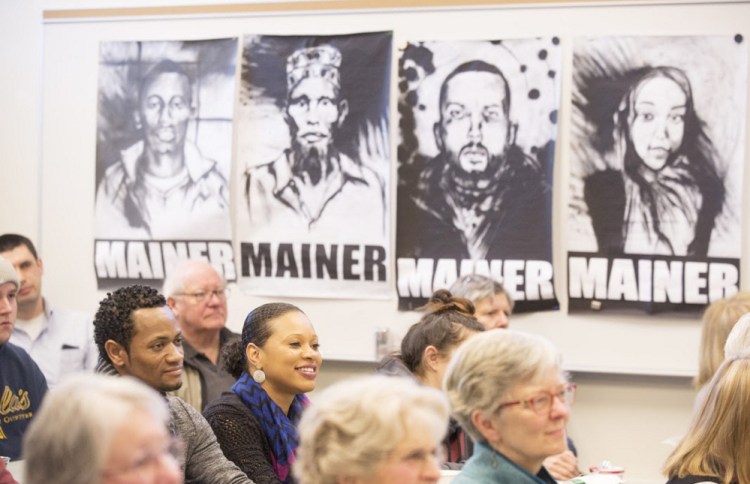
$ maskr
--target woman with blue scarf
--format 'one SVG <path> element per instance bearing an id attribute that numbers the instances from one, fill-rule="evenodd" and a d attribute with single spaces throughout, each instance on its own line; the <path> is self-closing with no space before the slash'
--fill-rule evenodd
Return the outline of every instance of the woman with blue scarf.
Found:
<path id="1" fill-rule="evenodd" d="M 257 484 L 294 483 L 291 471 L 298 442 L 297 424 L 303 410 L 310 402 L 304 394 L 315 389 L 315 381 L 322 362 L 317 335 L 307 316 L 296 306 L 284 303 L 263 304 L 248 314 L 244 323 L 241 341 L 227 344 L 222 351 L 225 369 L 238 379 L 230 392 L 225 392 L 205 408 L 204 415 L 210 424 L 225 455 L 238 466 Z"/>

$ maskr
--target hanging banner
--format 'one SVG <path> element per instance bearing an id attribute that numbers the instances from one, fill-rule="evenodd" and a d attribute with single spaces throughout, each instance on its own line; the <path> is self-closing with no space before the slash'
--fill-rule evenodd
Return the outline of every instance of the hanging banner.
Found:
<path id="1" fill-rule="evenodd" d="M 747 87 L 747 47 L 742 35 L 730 36 L 656 37 L 605 37 L 580 39 L 575 43 L 570 175 L 568 270 L 569 310 L 573 311 L 636 308 L 649 312 L 672 310 L 701 311 L 709 302 L 732 295 L 739 290 L 740 270 L 741 211 Z"/>
<path id="2" fill-rule="evenodd" d="M 182 258 L 206 259 L 229 281 L 236 280 L 236 275 L 231 238 L 228 180 L 230 173 L 237 45 L 237 38 L 199 41 L 105 42 L 100 44 L 95 217 L 95 266 L 99 289 L 105 289 L 139 281 L 159 288 L 167 272 Z"/>
<path id="3" fill-rule="evenodd" d="M 240 251 L 239 282 L 249 293 L 276 296 L 355 298 L 386 298 L 389 291 L 390 248 L 388 200 L 390 167 L 389 102 L 392 34 L 388 32 L 330 36 L 246 36 L 243 41 L 242 76 L 238 110 L 237 160 L 241 168 L 236 183 L 236 234 Z"/>
<path id="4" fill-rule="evenodd" d="M 516 303 L 516 312 L 558 308 L 553 285 L 551 211 L 553 166 L 559 104 L 560 46 L 557 38 L 515 40 L 428 42 L 409 43 L 403 48 L 399 62 L 399 101 L 400 127 L 397 230 L 397 286 L 400 310 L 413 309 L 423 304 L 434 290 L 449 287 L 459 276 L 474 273 L 490 276 L 503 284 Z"/>

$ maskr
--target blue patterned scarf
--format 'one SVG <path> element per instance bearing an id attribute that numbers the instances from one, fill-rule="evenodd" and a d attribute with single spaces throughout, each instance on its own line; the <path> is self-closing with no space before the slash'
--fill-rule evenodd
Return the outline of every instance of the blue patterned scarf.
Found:
<path id="1" fill-rule="evenodd" d="M 295 460 L 295 451 L 299 440 L 296 426 L 301 416 L 302 410 L 309 405 L 309 400 L 303 393 L 295 396 L 287 416 L 282 410 L 247 372 L 244 372 L 232 387 L 232 389 L 258 420 L 272 447 L 272 464 L 275 472 L 281 482 L 286 484 L 293 482 L 290 470 Z"/>

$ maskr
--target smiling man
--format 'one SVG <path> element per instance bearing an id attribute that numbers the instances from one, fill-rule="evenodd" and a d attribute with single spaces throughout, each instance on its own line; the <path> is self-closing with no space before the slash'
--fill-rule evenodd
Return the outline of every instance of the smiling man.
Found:
<path id="1" fill-rule="evenodd" d="M 227 316 L 227 301 L 226 282 L 208 262 L 196 260 L 186 260 L 178 264 L 169 274 L 165 281 L 163 291 L 167 298 L 167 303 L 174 313 L 184 338 L 183 344 L 185 371 L 183 378 L 184 385 L 175 394 L 200 411 L 223 392 L 228 391 L 235 382 L 234 378 L 222 368 L 221 347 L 228 342 L 239 339 L 239 335 L 226 328 Z"/>
<path id="2" fill-rule="evenodd" d="M 340 51 L 329 44 L 298 49 L 286 61 L 287 96 L 284 117 L 291 135 L 290 146 L 273 162 L 250 168 L 246 173 L 246 195 L 253 231 L 271 229 L 281 233 L 319 231 L 326 233 L 340 232 L 342 220 L 357 220 L 364 216 L 377 222 L 369 224 L 374 237 L 384 235 L 386 199 L 383 184 L 376 173 L 338 149 L 336 137 L 349 112 L 348 101 L 341 96 L 340 67 L 343 59 Z"/>
<path id="3" fill-rule="evenodd" d="M 23 436 L 47 391 L 47 385 L 40 369 L 27 353 L 21 348 L 9 342 L 15 324 L 17 311 L 17 295 L 21 284 L 12 264 L 4 258 L 0 256 L 0 417 L 0 455 L 9 457 L 14 460 L 21 458 Z"/>
<path id="4" fill-rule="evenodd" d="M 141 81 L 134 118 L 141 140 L 120 152 L 121 159 L 108 167 L 96 193 L 96 235 L 100 238 L 129 239 L 165 239 L 194 238 L 195 227 L 199 225 L 204 233 L 229 233 L 229 194 L 226 180 L 219 170 L 216 161 L 205 158 L 196 145 L 187 139 L 188 128 L 195 115 L 192 79 L 182 66 L 166 59 L 151 67 Z"/>
<path id="5" fill-rule="evenodd" d="M 172 310 L 167 306 L 165 298 L 154 289 L 139 284 L 118 289 L 101 301 L 94 321 L 96 342 L 100 353 L 100 361 L 96 371 L 103 374 L 130 376 L 138 379 L 163 394 L 180 388 L 182 384 L 183 362 L 182 336 Z M 170 431 L 181 438 L 185 444 L 185 458 L 182 465 L 186 482 L 217 483 L 252 483 L 241 471 L 224 457 L 213 433 L 202 415 L 178 397 L 168 396 L 167 400 L 171 414 Z"/>
<path id="6" fill-rule="evenodd" d="M 545 258 L 549 243 L 548 186 L 540 163 L 524 154 L 515 141 L 516 127 L 510 119 L 511 92 L 505 75 L 495 66 L 479 59 L 459 65 L 443 80 L 439 97 L 439 118 L 432 129 L 439 155 L 426 161 L 412 183 L 403 184 L 399 197 L 399 232 L 399 254 L 412 254 L 414 258 L 497 259 Z"/>
<path id="7" fill-rule="evenodd" d="M 42 277 L 44 273 L 44 264 L 33 243 L 25 236 L 8 233 L 0 236 L 0 255 L 10 261 L 19 275 L 20 285 L 17 295 L 18 314 L 15 327 L 11 336 L 11 342 L 27 351 L 41 369 L 50 388 L 56 387 L 65 376 L 75 373 L 93 370 L 97 362 L 97 349 L 94 342 L 91 316 L 80 312 L 62 311 L 54 307 L 47 298 L 42 297 Z"/>

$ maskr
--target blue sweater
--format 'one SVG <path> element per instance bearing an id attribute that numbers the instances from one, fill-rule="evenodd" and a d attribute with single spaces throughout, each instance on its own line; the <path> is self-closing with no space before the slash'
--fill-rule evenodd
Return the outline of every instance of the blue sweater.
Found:
<path id="1" fill-rule="evenodd" d="M 451 482 L 454 484 L 556 484 L 554 480 L 543 466 L 535 476 L 511 461 L 502 454 L 491 448 L 485 443 L 475 443 L 473 456 L 467 461 L 459 475 Z"/>
<path id="2" fill-rule="evenodd" d="M 47 383 L 41 371 L 25 350 L 9 342 L 0 346 L 0 455 L 7 456 L 14 460 L 21 458 L 22 450 L 22 439 L 27 427 L 34 415 L 38 410 L 40 403 L 47 390 Z"/>

